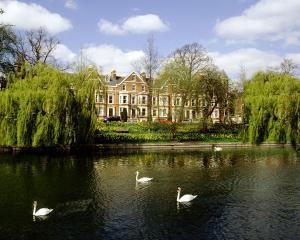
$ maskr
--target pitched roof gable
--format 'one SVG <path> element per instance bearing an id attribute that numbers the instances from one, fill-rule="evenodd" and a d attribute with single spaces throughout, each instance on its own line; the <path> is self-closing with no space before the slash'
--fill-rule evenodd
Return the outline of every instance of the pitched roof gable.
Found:
<path id="1" fill-rule="evenodd" d="M 134 71 L 132 72 L 127 76 L 119 83 L 117 84 L 119 85 L 126 81 L 127 80 L 134 74 L 136 75 L 137 79 L 141 81 L 142 83 L 147 84 L 139 74 L 136 74 Z"/>

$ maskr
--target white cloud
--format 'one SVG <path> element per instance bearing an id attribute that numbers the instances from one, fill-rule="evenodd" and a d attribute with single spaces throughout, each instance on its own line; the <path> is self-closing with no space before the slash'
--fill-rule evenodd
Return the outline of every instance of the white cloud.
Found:
<path id="1" fill-rule="evenodd" d="M 98 23 L 99 30 L 104 33 L 106 34 L 115 35 L 121 35 L 125 33 L 124 29 L 118 25 L 116 23 L 115 25 L 109 21 L 105 20 L 106 19 L 101 19 Z"/>
<path id="2" fill-rule="evenodd" d="M 300 9 L 300 0 L 260 0 L 246 10 L 239 16 L 231 17 L 217 23 L 215 27 L 216 33 L 220 36 L 230 41 L 241 41 L 252 42 L 258 40 L 262 40 L 274 42 L 280 41 L 284 41 L 285 44 L 300 44 L 300 21 L 298 21 Z"/>
<path id="3" fill-rule="evenodd" d="M 66 0 L 65 5 L 65 7 L 69 9 L 76 10 L 77 8 L 77 4 L 75 0 Z"/>
<path id="4" fill-rule="evenodd" d="M 120 35 L 128 33 L 139 34 L 143 34 L 151 32 L 161 32 L 166 31 L 169 29 L 168 25 L 161 20 L 159 16 L 152 14 L 148 14 L 146 15 L 134 16 L 127 19 L 122 23 L 120 24 L 115 24 L 107 20 L 103 19 L 102 19 L 98 22 L 98 26 L 100 31 L 106 34 L 116 35 Z"/>
<path id="5" fill-rule="evenodd" d="M 254 73 L 260 70 L 264 70 L 278 66 L 283 59 L 283 57 L 273 52 L 264 51 L 254 48 L 243 48 L 245 49 L 240 49 L 227 53 L 210 52 L 209 55 L 213 58 L 215 63 L 219 68 L 224 69 L 229 76 L 233 79 L 237 79 L 241 69 L 241 67 L 245 67 L 246 73 L 247 73 L 247 77 L 251 77 Z"/>
<path id="6" fill-rule="evenodd" d="M 294 60 L 292 61 L 298 65 L 300 65 L 300 53 L 290 53 L 286 55 L 286 58 Z"/>
<path id="7" fill-rule="evenodd" d="M 124 51 L 112 45 L 101 45 L 97 46 L 93 46 L 82 49 L 83 56 L 87 58 L 90 61 L 98 66 L 101 66 L 104 74 L 110 73 L 112 69 L 116 70 L 118 74 L 123 75 L 130 73 L 133 69 L 132 64 L 140 59 L 144 56 L 144 51 Z"/>
<path id="8" fill-rule="evenodd" d="M 53 52 L 52 56 L 59 61 L 66 63 L 72 63 L 76 61 L 76 59 L 77 55 L 73 52 L 66 46 L 62 44 L 59 44 Z"/>
<path id="9" fill-rule="evenodd" d="M 10 0 L 3 0 L 0 2 L 0 6 L 5 12 L 1 17 L 1 23 L 9 24 L 13 25 L 18 28 L 24 30 L 36 30 L 40 28 L 44 28 L 48 32 L 51 34 L 56 34 L 67 30 L 72 28 L 72 25 L 70 21 L 56 13 L 52 13 L 45 8 L 37 4 L 33 3 L 28 4 L 20 1 Z"/>

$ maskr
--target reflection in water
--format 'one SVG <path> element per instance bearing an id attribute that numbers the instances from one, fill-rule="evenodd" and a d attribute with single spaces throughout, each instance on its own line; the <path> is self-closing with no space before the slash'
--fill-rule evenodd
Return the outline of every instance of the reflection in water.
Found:
<path id="1" fill-rule="evenodd" d="M 42 221 L 46 220 L 49 216 L 34 216 L 33 214 L 33 222 L 38 221 Z"/>
<path id="2" fill-rule="evenodd" d="M 63 156 L 25 155 L 0 155 L 0 239 L 148 239 L 296 239 L 300 226 L 300 175 L 299 154 L 290 149 L 257 149 L 227 150 L 216 153 L 212 151 L 150 151 L 146 152 L 136 151 L 105 152 L 95 155 Z M 53 213 L 46 219 L 32 219 L 32 200 L 38 200 L 40 207 L 55 206 Z M 199 195 L 192 203 L 176 203 L 177 186 L 182 186 L 185 192 Z M 135 179 L 136 168 L 140 170 L 144 176 L 154 177 L 154 182 L 138 183 Z"/>
<path id="3" fill-rule="evenodd" d="M 177 209 L 179 213 L 180 209 L 185 209 L 192 206 L 192 202 L 180 202 L 182 203 L 178 202 L 177 203 Z"/>
<path id="4" fill-rule="evenodd" d="M 135 188 L 136 190 L 140 190 L 140 191 L 149 188 L 147 187 L 151 187 L 152 182 L 151 181 L 147 182 L 137 182 L 136 180 Z"/>

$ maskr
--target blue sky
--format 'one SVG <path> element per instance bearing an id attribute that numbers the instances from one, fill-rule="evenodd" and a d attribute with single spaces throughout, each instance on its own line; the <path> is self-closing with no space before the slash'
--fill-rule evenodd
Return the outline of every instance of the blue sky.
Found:
<path id="1" fill-rule="evenodd" d="M 160 0 L 129 0 L 125 1 L 115 0 L 106 1 L 78 0 L 0 0 L 0 7 L 5 10 L 5 14 L 0 17 L 0 22 L 13 24 L 19 31 L 35 29 L 43 27 L 51 34 L 56 36 L 60 41 L 60 45 L 54 54 L 57 59 L 70 63 L 76 61 L 81 51 L 90 61 L 102 67 L 104 73 L 109 73 L 111 69 L 116 69 L 119 74 L 128 74 L 132 69 L 132 63 L 142 57 L 146 41 L 150 34 L 155 36 L 157 48 L 162 56 L 166 56 L 172 51 L 187 43 L 198 42 L 204 46 L 217 65 L 228 73 L 234 80 L 238 75 L 242 65 L 249 76 L 256 71 L 276 66 L 285 58 L 290 58 L 300 65 L 300 23 L 297 19 L 300 12 L 300 0 L 209 0 L 205 1 L 193 0 L 182 1 Z"/>

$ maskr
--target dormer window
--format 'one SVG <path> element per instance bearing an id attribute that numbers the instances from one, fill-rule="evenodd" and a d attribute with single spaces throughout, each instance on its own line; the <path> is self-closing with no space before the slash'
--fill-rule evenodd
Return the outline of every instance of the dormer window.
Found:
<path id="1" fill-rule="evenodd" d="M 124 83 L 122 86 L 122 90 L 126 90 L 126 85 Z"/>
<path id="2" fill-rule="evenodd" d="M 135 91 L 136 89 L 136 85 L 134 84 L 132 84 L 132 91 Z"/>
<path id="3" fill-rule="evenodd" d="M 142 91 L 145 91 L 145 87 L 146 86 L 142 85 Z"/>

